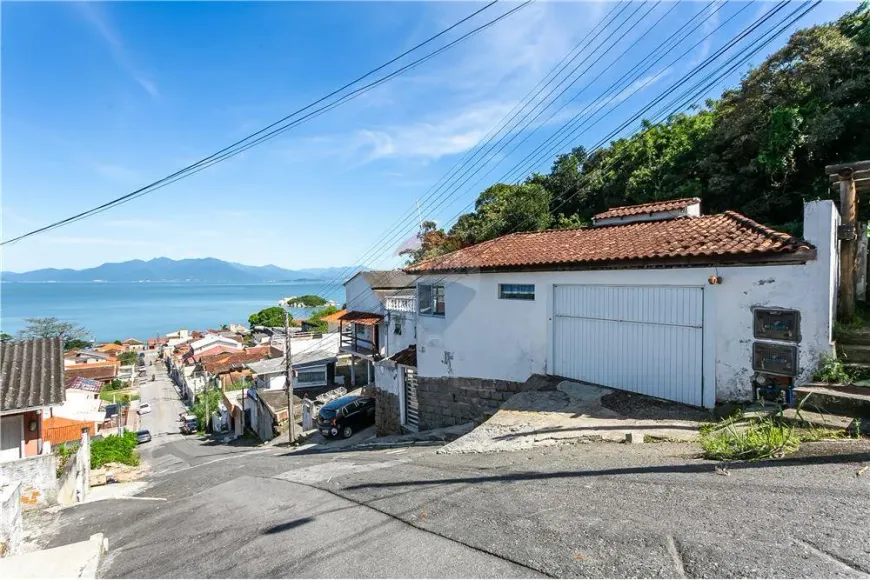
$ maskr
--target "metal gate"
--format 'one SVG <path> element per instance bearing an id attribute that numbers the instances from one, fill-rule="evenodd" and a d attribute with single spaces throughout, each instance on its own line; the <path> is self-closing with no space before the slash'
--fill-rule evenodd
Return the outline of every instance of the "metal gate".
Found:
<path id="1" fill-rule="evenodd" d="M 417 376 L 416 369 L 409 367 L 404 367 L 404 392 L 405 398 L 405 426 L 414 430 L 419 429 L 419 405 L 417 395 Z"/>
<path id="2" fill-rule="evenodd" d="M 554 290 L 554 319 L 553 340 L 554 374 L 583 381 L 698 406 L 703 402 L 702 364 L 703 360 L 703 288 L 697 287 L 649 286 L 555 285 Z"/>

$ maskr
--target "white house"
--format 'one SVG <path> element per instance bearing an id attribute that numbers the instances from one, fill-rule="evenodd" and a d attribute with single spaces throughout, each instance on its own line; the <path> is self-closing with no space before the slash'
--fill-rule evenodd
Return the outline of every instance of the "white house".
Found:
<path id="1" fill-rule="evenodd" d="M 835 311 L 839 214 L 830 200 L 805 204 L 803 240 L 771 230 L 739 214 L 699 215 L 696 199 L 617 208 L 595 217 L 596 225 L 618 218 L 620 223 L 579 229 L 511 234 L 414 265 L 406 270 L 420 277 L 417 287 L 417 362 L 421 427 L 429 428 L 464 420 L 481 411 L 480 399 L 488 388 L 500 392 L 495 401 L 505 398 L 534 373 L 546 373 L 709 408 L 718 401 L 750 399 L 753 366 L 784 364 L 797 382 L 810 376 L 821 355 L 832 353 L 832 323 Z M 782 313 L 794 326 L 769 341 L 759 341 L 760 334 L 775 332 L 763 322 Z"/>
<path id="2" fill-rule="evenodd" d="M 293 389 L 301 391 L 335 385 L 335 366 L 337 361 L 339 338 L 337 334 L 326 334 L 322 338 L 302 341 L 291 340 L 291 361 L 293 377 Z M 285 389 L 285 357 L 281 357 L 250 363 L 245 366 L 254 373 L 254 387 L 261 389 Z"/>
<path id="3" fill-rule="evenodd" d="M 345 282 L 346 311 L 339 319 L 339 329 L 341 336 L 341 352 L 351 355 L 352 361 L 361 358 L 368 361 L 366 384 L 372 383 L 372 362 L 391 356 L 413 343 L 413 331 L 415 324 L 407 309 L 413 305 L 416 278 L 399 270 L 359 272 Z M 356 375 L 352 372 L 352 383 L 356 384 Z M 388 309 L 389 300 L 392 309 Z"/>
<path id="4" fill-rule="evenodd" d="M 207 334 L 202 338 L 192 342 L 190 346 L 194 355 L 196 355 L 208 349 L 216 347 L 225 347 L 230 349 L 239 350 L 244 346 L 238 341 L 234 339 L 216 334 Z"/>

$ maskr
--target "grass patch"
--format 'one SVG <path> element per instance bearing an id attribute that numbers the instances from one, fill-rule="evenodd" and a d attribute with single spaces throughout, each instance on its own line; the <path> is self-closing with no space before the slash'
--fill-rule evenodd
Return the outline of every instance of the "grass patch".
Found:
<path id="1" fill-rule="evenodd" d="M 102 400 L 110 403 L 114 402 L 121 403 L 128 403 L 131 401 L 135 401 L 140 399 L 140 395 L 136 392 L 101 391 L 100 396 Z"/>
<path id="2" fill-rule="evenodd" d="M 135 466 L 139 464 L 139 455 L 135 448 L 137 444 L 136 434 L 130 430 L 120 435 L 111 435 L 101 439 L 96 439 L 91 442 L 91 468 L 96 469 L 108 463 L 121 463 L 127 465 Z"/>
<path id="3" fill-rule="evenodd" d="M 791 426 L 785 425 L 774 416 L 761 419 L 750 419 L 745 422 L 730 422 L 726 420 L 726 424 L 701 436 L 701 442 L 705 458 L 719 460 L 741 460 L 754 461 L 781 457 L 798 449 L 800 440 Z"/>

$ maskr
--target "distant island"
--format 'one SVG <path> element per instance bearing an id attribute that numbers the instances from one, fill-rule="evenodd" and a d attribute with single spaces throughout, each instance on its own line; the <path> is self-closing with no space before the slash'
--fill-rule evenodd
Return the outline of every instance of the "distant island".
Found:
<path id="1" fill-rule="evenodd" d="M 327 305 L 327 304 L 336 305 L 333 301 L 329 301 L 317 295 L 305 295 L 297 297 L 295 296 L 284 298 L 278 302 L 288 307 L 299 308 L 312 308 Z"/>
<path id="2" fill-rule="evenodd" d="M 333 267 L 290 270 L 273 265 L 253 266 L 210 258 L 174 260 L 163 257 L 149 260 L 134 260 L 117 263 L 107 263 L 97 267 L 79 270 L 50 268 L 19 273 L 4 271 L 0 273 L 0 279 L 4 282 L 191 282 L 226 283 L 289 282 L 318 281 L 348 278 L 362 267 Z"/>

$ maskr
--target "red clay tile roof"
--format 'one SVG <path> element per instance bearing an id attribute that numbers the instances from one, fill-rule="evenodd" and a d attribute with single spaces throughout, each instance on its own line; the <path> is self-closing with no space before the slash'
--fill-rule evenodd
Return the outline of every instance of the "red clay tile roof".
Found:
<path id="1" fill-rule="evenodd" d="M 347 313 L 347 309 L 342 309 L 332 314 L 322 317 L 321 320 L 325 322 L 330 323 L 339 322 L 342 316 L 343 316 Z"/>
<path id="2" fill-rule="evenodd" d="M 411 345 L 405 349 L 394 354 L 390 359 L 391 360 L 400 365 L 417 367 L 417 356 L 416 345 Z"/>
<path id="3" fill-rule="evenodd" d="M 551 267 L 610 267 L 643 266 L 643 262 L 678 263 L 685 259 L 692 259 L 693 263 L 709 263 L 736 262 L 749 257 L 769 257 L 814 249 L 809 243 L 770 229 L 730 210 L 722 214 L 698 217 L 687 217 L 660 221 L 638 222 L 622 225 L 511 234 L 472 246 L 407 267 L 407 272 L 414 273 L 477 270 L 505 270 L 523 268 L 547 269 Z M 812 259 L 811 255 L 802 254 L 800 260 Z"/>
<path id="4" fill-rule="evenodd" d="M 80 377 L 85 379 L 102 380 L 113 380 L 117 374 L 118 368 L 116 363 L 92 363 L 88 364 L 81 364 L 65 367 L 64 370 L 65 383 L 76 377 Z"/>
<path id="5" fill-rule="evenodd" d="M 616 207 L 593 216 L 593 220 L 623 217 L 679 210 L 701 202 L 700 198 L 695 197 L 651 202 L 643 204 Z"/>
<path id="6" fill-rule="evenodd" d="M 270 347 L 268 346 L 246 348 L 244 351 L 239 351 L 201 357 L 200 362 L 204 370 L 212 374 L 219 374 L 235 368 L 239 368 L 246 364 L 269 358 L 270 354 Z"/>
<path id="7" fill-rule="evenodd" d="M 348 311 L 338 319 L 343 322 L 350 322 L 365 325 L 373 325 L 377 324 L 384 318 L 381 314 L 357 311 Z"/>

